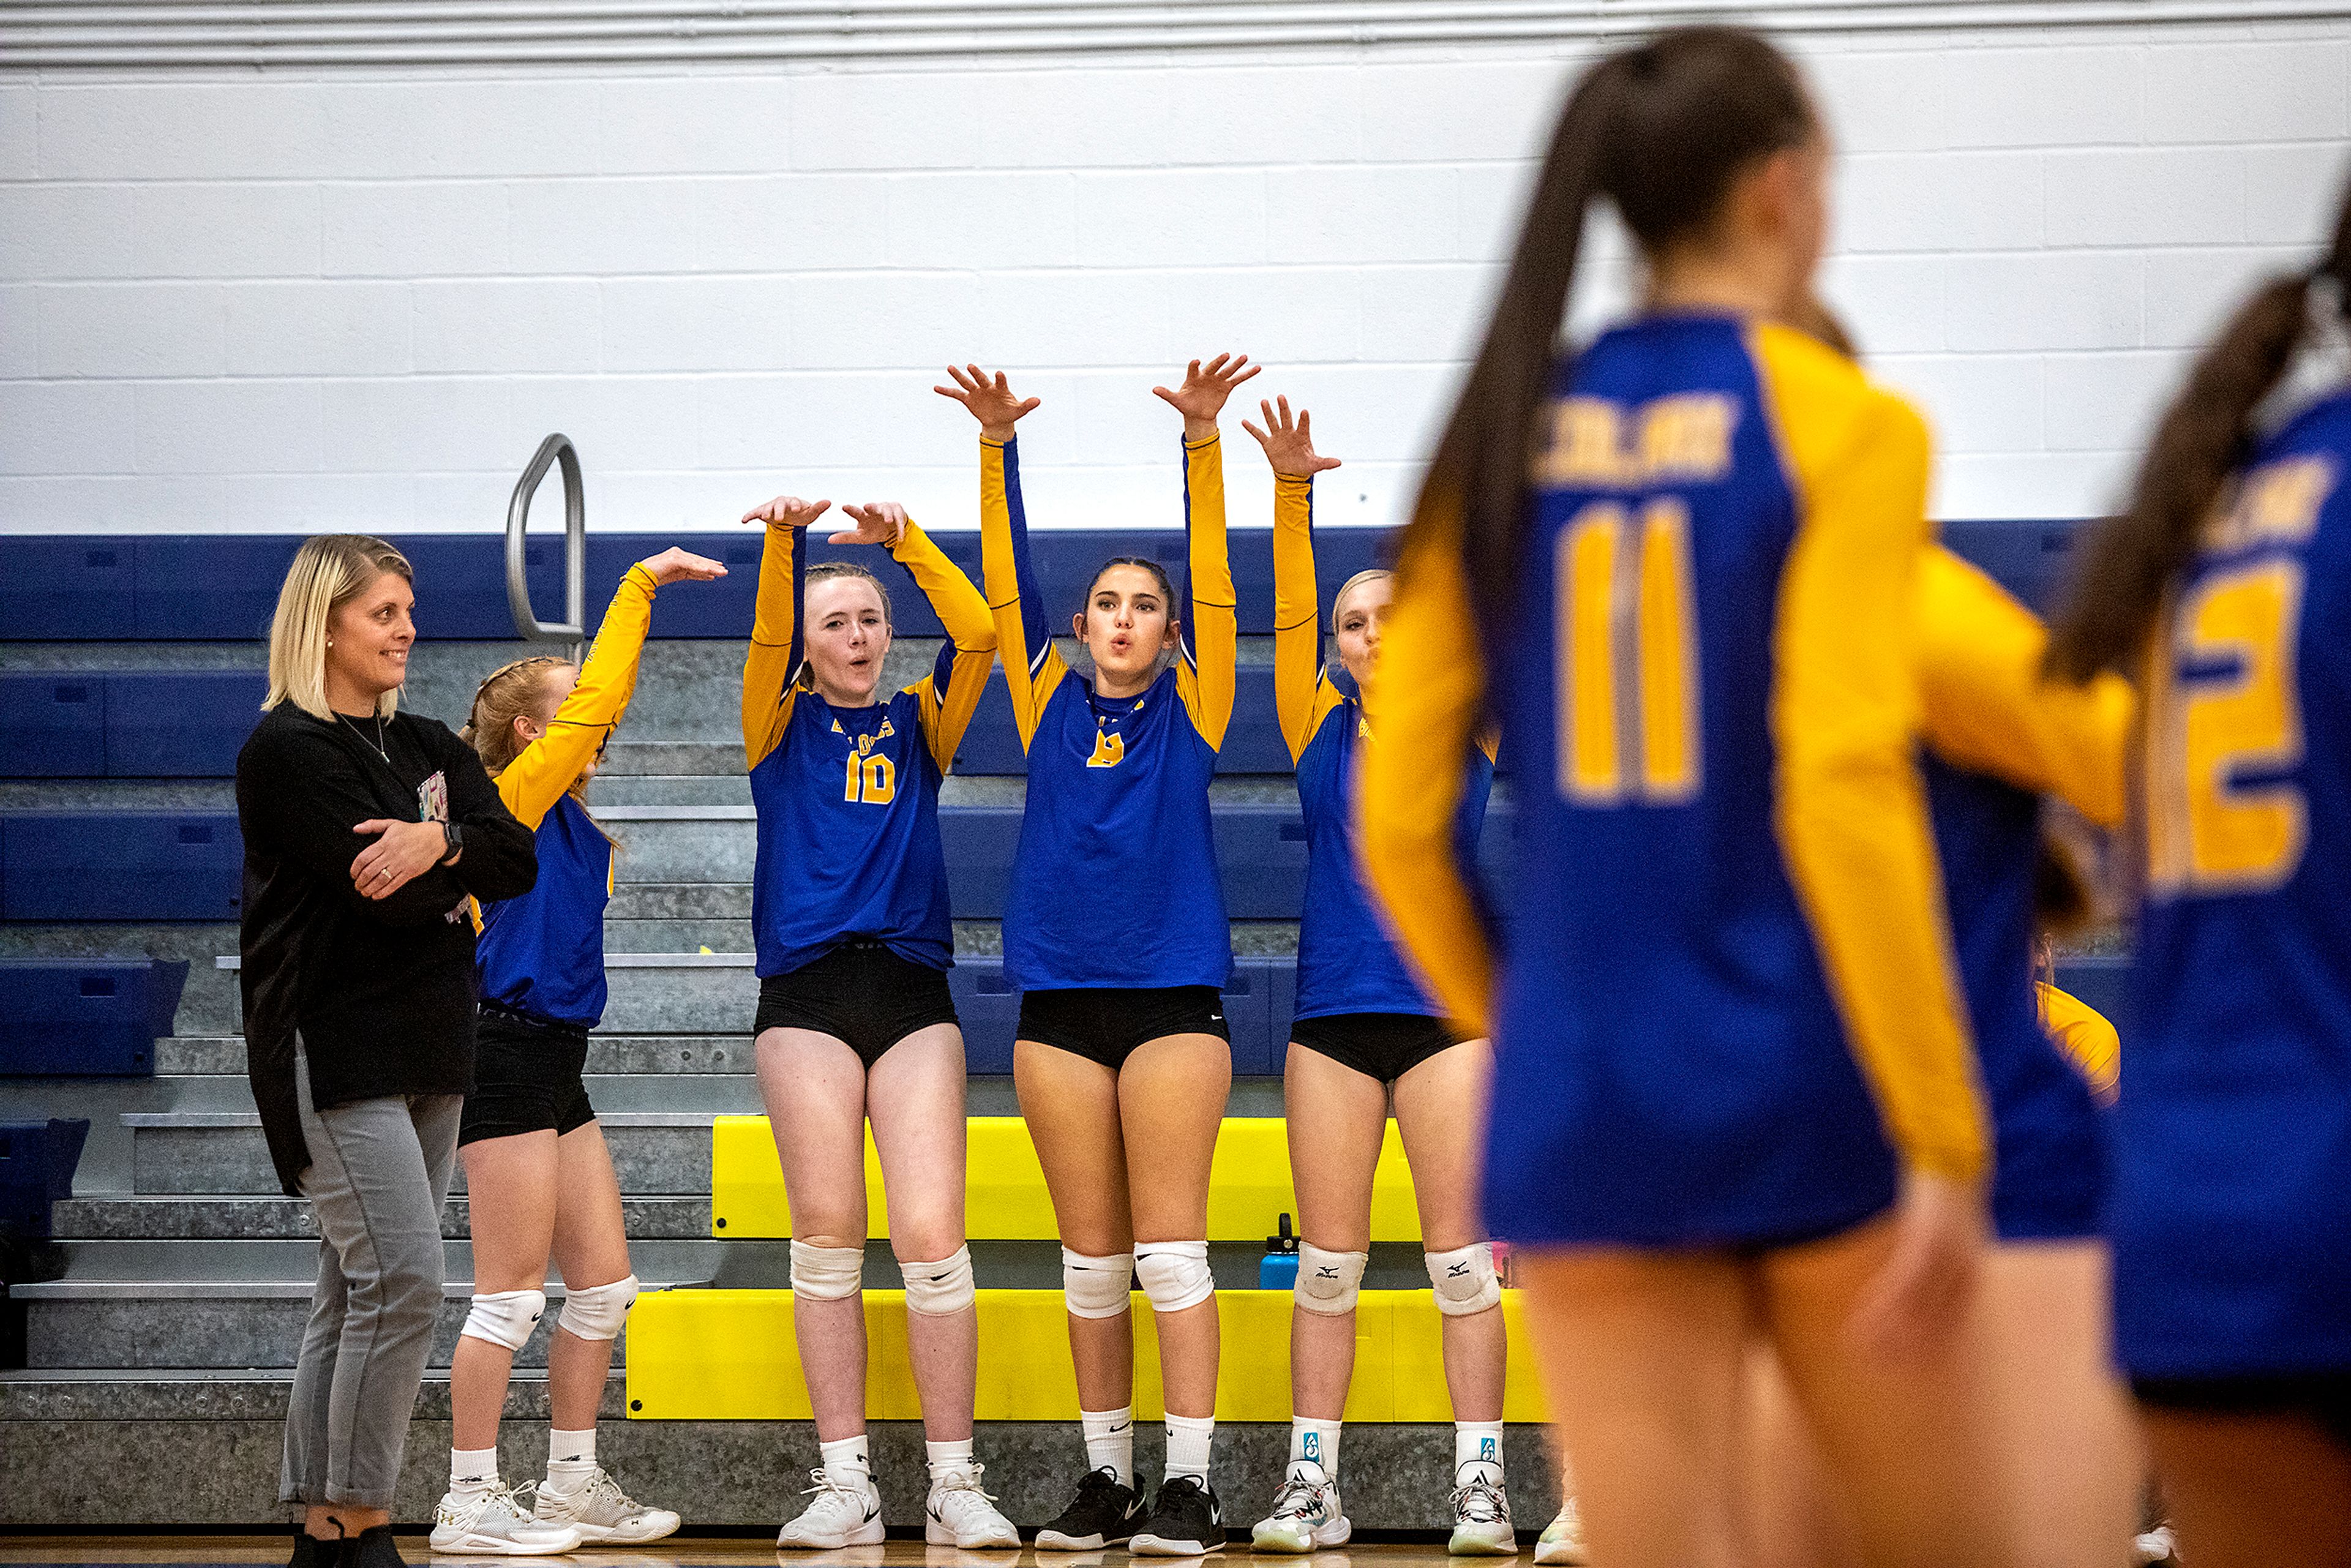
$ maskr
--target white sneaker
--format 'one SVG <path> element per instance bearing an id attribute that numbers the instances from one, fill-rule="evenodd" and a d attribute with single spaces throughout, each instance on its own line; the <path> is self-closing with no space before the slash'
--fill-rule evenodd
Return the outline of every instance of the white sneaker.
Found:
<path id="1" fill-rule="evenodd" d="M 1583 1565 L 1589 1561 L 1579 1513 L 1573 1497 L 1564 1499 L 1558 1513 L 1540 1536 L 1534 1556 L 1537 1564 Z"/>
<path id="2" fill-rule="evenodd" d="M 447 1492 L 436 1508 L 428 1546 L 434 1552 L 486 1555 L 546 1555 L 570 1552 L 581 1545 L 582 1536 L 571 1524 L 542 1522 L 525 1508 L 521 1494 L 534 1490 L 537 1483 L 527 1482 L 517 1489 L 500 1486 L 463 1495 Z"/>
<path id="3" fill-rule="evenodd" d="M 2168 1525 L 2160 1525 L 2156 1529 L 2138 1535 L 2134 1539 L 2134 1561 L 2143 1568 L 2156 1564 L 2179 1563 L 2178 1543 L 2174 1531 Z"/>
<path id="4" fill-rule="evenodd" d="M 542 1523 L 571 1525 L 584 1543 L 619 1545 L 643 1544 L 664 1538 L 681 1528 L 682 1518 L 672 1511 L 644 1508 L 629 1498 L 600 1466 L 587 1484 L 569 1493 L 553 1491 L 546 1482 L 539 1485 L 534 1514 Z"/>
<path id="5" fill-rule="evenodd" d="M 1339 1490 L 1320 1463 L 1308 1458 L 1290 1462 L 1270 1516 L 1253 1528 L 1253 1549 L 1259 1552 L 1298 1554 L 1335 1547 L 1350 1540 L 1352 1522 L 1344 1516 Z"/>
<path id="6" fill-rule="evenodd" d="M 815 1484 L 804 1493 L 814 1500 L 779 1531 L 777 1542 L 779 1549 L 831 1550 L 880 1543 L 885 1539 L 879 1494 L 869 1478 L 862 1488 L 842 1487 L 820 1468 L 810 1473 Z"/>
<path id="7" fill-rule="evenodd" d="M 1515 1555 L 1518 1550 L 1514 1530 L 1499 1475 L 1488 1464 L 1473 1461 L 1463 1468 L 1468 1477 L 1452 1491 L 1451 1500 L 1455 1524 L 1447 1548 L 1452 1555 Z"/>
<path id="8" fill-rule="evenodd" d="M 980 1483 L 984 1467 L 975 1462 L 967 1471 L 952 1471 L 934 1481 L 925 1502 L 925 1542 L 930 1545 L 953 1546 L 966 1551 L 998 1549 L 1019 1551 L 1021 1542 L 1016 1527 L 994 1506 L 995 1500 L 982 1490 Z"/>

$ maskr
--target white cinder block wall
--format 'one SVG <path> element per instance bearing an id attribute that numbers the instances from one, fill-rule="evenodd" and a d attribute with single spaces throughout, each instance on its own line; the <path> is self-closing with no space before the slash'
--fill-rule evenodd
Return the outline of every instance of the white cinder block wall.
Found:
<path id="1" fill-rule="evenodd" d="M 1008 367 L 1047 403 L 1023 428 L 1032 510 L 1040 523 L 1173 523 L 1176 417 L 1148 394 L 1189 355 L 1238 347 L 1274 367 L 1253 387 L 1305 400 L 1346 469 L 1322 489 L 1327 521 L 1394 521 L 1472 339 L 1537 146 L 1581 47 L 1532 44 L 1481 50 L 1348 47 L 899 66 L 768 64 L 0 75 L 0 530 L 490 528 L 539 435 L 561 428 L 580 444 L 598 528 L 719 527 L 779 487 L 851 498 L 899 495 L 941 527 L 968 523 L 977 494 L 969 421 L 927 390 L 950 358 Z M 2106 504 L 2184 354 L 2252 277 L 2315 244 L 2343 177 L 2351 123 L 2351 23 L 2312 23 L 1798 39 L 1842 143 L 1839 229 L 1827 286 L 1883 373 L 1923 400 L 1942 438 L 1938 507 L 1945 517 L 2081 517 Z M 1262 464 L 1233 418 L 1227 423 L 1238 521 L 1263 516 Z"/>

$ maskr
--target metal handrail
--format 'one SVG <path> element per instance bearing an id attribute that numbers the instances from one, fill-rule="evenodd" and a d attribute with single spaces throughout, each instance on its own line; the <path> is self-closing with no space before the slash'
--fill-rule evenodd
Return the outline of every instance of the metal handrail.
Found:
<path id="1" fill-rule="evenodd" d="M 527 641 L 569 642 L 573 662 L 577 662 L 584 640 L 586 548 L 584 493 L 576 449 L 567 436 L 558 432 L 546 437 L 519 478 L 510 499 L 506 535 L 507 586 L 517 635 Z M 538 621 L 532 605 L 526 569 L 525 534 L 531 503 L 550 465 L 560 463 L 565 507 L 566 622 L 552 625 Z"/>

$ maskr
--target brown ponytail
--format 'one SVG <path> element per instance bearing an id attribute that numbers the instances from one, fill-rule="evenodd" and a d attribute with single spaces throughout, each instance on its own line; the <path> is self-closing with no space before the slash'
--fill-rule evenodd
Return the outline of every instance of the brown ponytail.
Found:
<path id="1" fill-rule="evenodd" d="M 2215 342 L 2194 362 L 2183 387 L 2163 415 L 2134 482 L 2129 506 L 2093 531 L 2073 572 L 2045 660 L 2052 675 L 2078 682 L 2108 669 L 2127 670 L 2142 652 L 2164 593 L 2195 554 L 2199 535 L 2234 473 L 2250 457 L 2255 444 L 2254 416 L 2288 371 L 2310 329 L 2312 284 L 2321 277 L 2351 282 L 2351 190 L 2346 190 L 2328 257 L 2315 269 L 2272 278 L 2240 307 Z"/>
<path id="2" fill-rule="evenodd" d="M 494 779 L 514 761 L 523 746 L 514 728 L 517 717 L 537 716 L 547 672 L 567 662 L 551 656 L 535 656 L 509 663 L 492 672 L 480 685 L 459 737 L 475 747 L 488 775 Z"/>
<path id="3" fill-rule="evenodd" d="M 1598 61 L 1578 82 L 1559 120 L 1487 333 L 1420 490 L 1407 542 L 1447 541 L 1453 516 L 1461 517 L 1460 550 L 1481 616 L 1507 612 L 1531 518 L 1526 496 L 1534 423 L 1560 350 L 1560 335 L 1593 200 L 1606 195 L 1649 255 L 1701 234 L 1715 221 L 1732 180 L 1753 161 L 1806 141 L 1817 126 L 1796 68 L 1777 48 L 1754 33 L 1726 26 L 1694 26 L 1671 30 Z"/>

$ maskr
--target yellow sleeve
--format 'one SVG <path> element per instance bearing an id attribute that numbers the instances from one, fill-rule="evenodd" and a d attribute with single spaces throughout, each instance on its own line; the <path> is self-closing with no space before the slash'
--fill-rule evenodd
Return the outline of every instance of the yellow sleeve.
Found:
<path id="1" fill-rule="evenodd" d="M 2047 983 L 2035 983 L 2043 1029 L 2085 1079 L 2095 1098 L 2102 1104 L 2115 1104 L 2118 1095 L 2120 1043 L 2118 1034 L 2109 1020 L 2074 997 Z"/>
<path id="2" fill-rule="evenodd" d="M 942 774 L 947 771 L 981 697 L 994 661 L 999 633 L 986 601 L 956 565 L 910 518 L 892 554 L 913 576 L 938 614 L 948 636 L 931 674 L 911 690 L 917 694 L 925 740 Z"/>
<path id="3" fill-rule="evenodd" d="M 981 438 L 981 510 L 984 583 L 987 602 L 993 618 L 1019 738 L 1025 753 L 1032 739 L 1045 706 L 1069 671 L 1051 639 L 1050 627 L 1030 562 L 1027 525 L 1019 482 L 1017 440 L 999 444 Z"/>
<path id="4" fill-rule="evenodd" d="M 746 664 L 742 696 L 742 726 L 747 769 L 755 769 L 781 743 L 798 695 L 790 685 L 801 662 L 802 538 L 806 530 L 771 524 L 767 529 L 756 603 L 753 632 Z"/>
<path id="5" fill-rule="evenodd" d="M 496 782 L 501 799 L 518 821 L 534 831 L 605 745 L 632 699 L 657 584 L 640 563 L 624 574 L 574 685 L 540 738 L 530 743 L 500 773 Z"/>
<path id="6" fill-rule="evenodd" d="M 1980 570 L 1937 545 L 1922 559 L 1916 590 L 1917 650 L 1927 740 L 1944 759 L 2039 793 L 2057 795 L 2102 828 L 2119 827 L 2126 810 L 2126 755 L 2134 721 L 2135 698 L 2127 682 L 2109 672 L 2078 686 L 2043 676 L 2047 632 L 2042 622 Z"/>
<path id="7" fill-rule="evenodd" d="M 1273 543 L 1275 598 L 1274 685 L 1279 724 L 1295 764 L 1342 696 L 1325 674 L 1321 611 L 1311 536 L 1312 477 L 1276 475 Z"/>
<path id="8" fill-rule="evenodd" d="M 1968 1180 L 1986 1169 L 1988 1142 L 1970 1037 L 1953 971 L 1939 872 L 1914 752 L 1919 706 L 1910 635 L 1914 580 L 1929 529 L 1925 516 L 1930 444 L 1924 423 L 1906 403 L 1870 386 L 1851 364 L 1799 334 L 1767 327 L 1758 330 L 1755 348 L 1798 500 L 1800 521 L 1782 576 L 1774 639 L 1771 725 L 1777 754 L 1776 813 L 1781 844 L 1860 1065 L 1872 1083 L 1892 1143 L 1913 1168 Z"/>
<path id="9" fill-rule="evenodd" d="M 1457 859 L 1454 824 L 1467 774 L 1463 767 L 1437 761 L 1466 758 L 1482 717 L 1485 672 L 1457 541 L 1446 538 L 1412 548 L 1404 561 L 1382 638 L 1379 675 L 1363 697 L 1375 743 L 1359 747 L 1355 789 L 1360 869 L 1401 946 L 1453 1020 L 1480 1036 L 1489 1033 L 1494 961 L 1466 868 Z"/>
<path id="10" fill-rule="evenodd" d="M 1184 476 L 1187 554 L 1186 603 L 1182 609 L 1177 689 L 1198 732 L 1213 749 L 1219 749 L 1232 715 L 1237 682 L 1238 642 L 1237 596 L 1229 562 L 1220 440 L 1215 434 L 1201 441 L 1184 444 Z"/>

